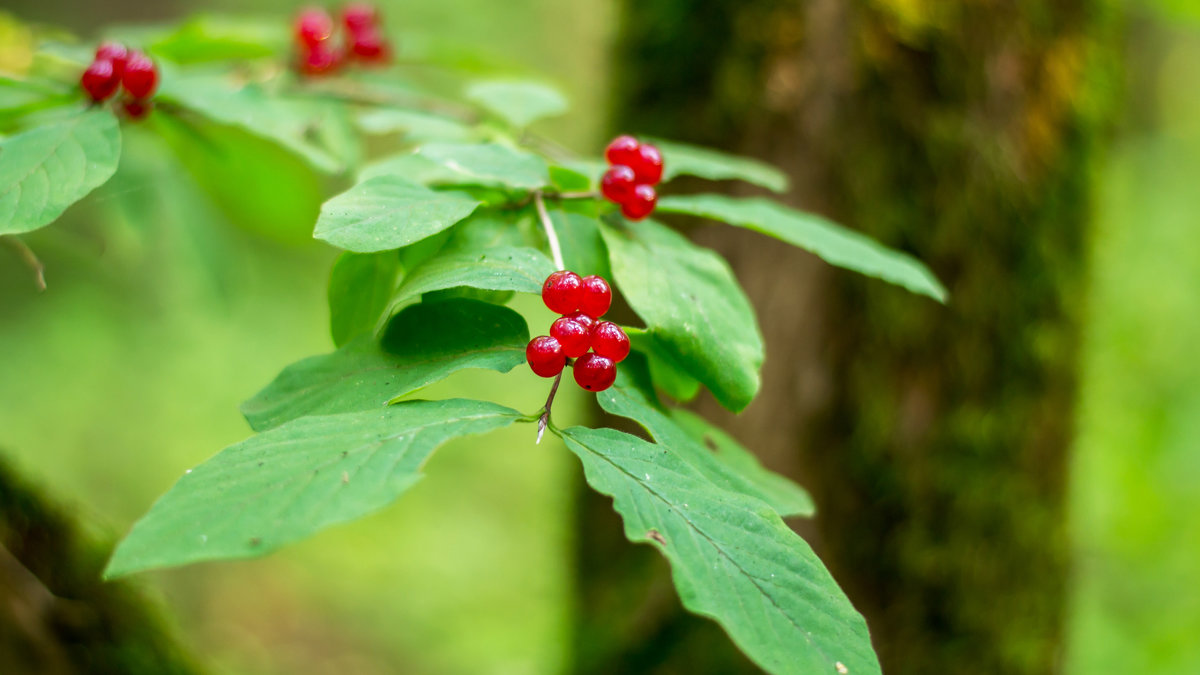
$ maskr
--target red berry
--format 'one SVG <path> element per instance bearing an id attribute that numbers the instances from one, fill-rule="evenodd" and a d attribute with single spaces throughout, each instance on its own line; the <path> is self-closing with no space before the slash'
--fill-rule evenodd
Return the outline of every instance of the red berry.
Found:
<path id="1" fill-rule="evenodd" d="M 619 204 L 627 200 L 632 193 L 635 186 L 635 174 L 632 169 L 624 165 L 616 165 L 607 170 L 601 180 L 601 191 L 605 198 Z"/>
<path id="2" fill-rule="evenodd" d="M 319 44 L 310 48 L 306 53 L 302 54 L 299 66 L 301 73 L 310 76 L 319 76 L 331 74 L 336 71 L 341 64 L 341 55 L 335 48 L 326 44 Z"/>
<path id="3" fill-rule="evenodd" d="M 146 99 L 153 93 L 157 86 L 158 76 L 157 70 L 152 60 L 141 52 L 133 51 L 128 56 L 121 78 L 122 83 L 126 91 L 135 99 Z"/>
<path id="4" fill-rule="evenodd" d="M 614 363 L 618 363 L 626 358 L 630 351 L 630 342 L 628 337 L 621 327 L 613 322 L 605 321 L 599 321 L 592 329 L 591 335 L 593 351 L 598 355 L 611 359 Z"/>
<path id="5" fill-rule="evenodd" d="M 377 30 L 373 28 L 367 28 L 352 36 L 351 53 L 360 60 L 366 62 L 382 63 L 386 61 L 389 55 L 389 50 L 386 38 Z"/>
<path id="6" fill-rule="evenodd" d="M 375 7 L 367 3 L 356 2 L 348 5 L 342 10 L 342 22 L 349 32 L 356 35 L 362 31 L 375 28 L 378 23 L 378 15 Z"/>
<path id="7" fill-rule="evenodd" d="M 640 220 L 649 215 L 654 209 L 657 199 L 657 194 L 652 186 L 646 184 L 636 185 L 631 198 L 621 205 L 622 215 L 631 220 Z"/>
<path id="8" fill-rule="evenodd" d="M 617 165 L 632 166 L 632 162 L 638 158 L 637 152 L 639 145 L 638 141 L 633 137 L 629 135 L 622 135 L 615 138 L 607 147 L 605 153 L 605 157 L 610 165 Z"/>
<path id="9" fill-rule="evenodd" d="M 566 363 L 566 358 L 558 341 L 551 337 L 545 336 L 534 337 L 527 346 L 526 352 L 527 360 L 532 371 L 539 376 L 548 378 L 558 375 L 563 369 Z"/>
<path id="10" fill-rule="evenodd" d="M 598 318 L 606 313 L 611 306 L 612 294 L 609 285 L 602 277 L 592 275 L 581 279 L 583 291 L 581 295 L 579 308 L 581 312 L 593 318 Z"/>
<path id="11" fill-rule="evenodd" d="M 629 163 L 630 168 L 635 172 L 636 183 L 654 185 L 660 182 L 663 172 L 663 157 L 655 145 L 645 144 L 638 147 L 635 158 Z"/>
<path id="12" fill-rule="evenodd" d="M 612 385 L 616 377 L 616 367 L 614 362 L 609 358 L 593 353 L 588 353 L 578 359 L 574 365 L 574 377 L 578 385 L 586 390 L 596 392 L 603 391 Z"/>
<path id="13" fill-rule="evenodd" d="M 328 13 L 321 9 L 315 8 L 310 8 L 302 11 L 297 17 L 295 25 L 295 36 L 300 45 L 306 47 L 314 47 L 326 40 L 331 36 L 333 29 L 333 22 Z"/>
<path id="14" fill-rule="evenodd" d="M 81 77 L 81 85 L 85 91 L 94 102 L 100 102 L 110 97 L 117 89 L 120 79 L 114 70 L 114 64 L 106 59 L 97 59 L 83 73 Z"/>
<path id="15" fill-rule="evenodd" d="M 568 318 L 582 324 L 590 331 L 596 321 L 593 317 L 589 316 L 583 312 L 578 312 L 568 315 Z"/>
<path id="16" fill-rule="evenodd" d="M 119 75 L 122 73 L 130 51 L 123 45 L 115 42 L 105 42 L 98 47 L 95 53 L 95 60 L 108 60 L 112 62 L 114 71 Z"/>
<path id="17" fill-rule="evenodd" d="M 142 99 L 124 99 L 122 102 L 122 107 L 126 116 L 133 120 L 140 120 L 148 116 L 153 107 L 153 101 Z"/>
<path id="18" fill-rule="evenodd" d="M 588 351 L 591 345 L 590 329 L 583 324 L 566 317 L 562 317 L 554 321 L 550 329 L 550 334 L 561 346 L 562 352 L 566 357 L 573 358 L 580 357 Z"/>
<path id="19" fill-rule="evenodd" d="M 557 271 L 548 276 L 544 283 L 542 293 L 543 301 L 548 308 L 556 313 L 564 315 L 573 313 L 579 309 L 582 292 L 582 281 L 578 275 L 569 271 Z"/>

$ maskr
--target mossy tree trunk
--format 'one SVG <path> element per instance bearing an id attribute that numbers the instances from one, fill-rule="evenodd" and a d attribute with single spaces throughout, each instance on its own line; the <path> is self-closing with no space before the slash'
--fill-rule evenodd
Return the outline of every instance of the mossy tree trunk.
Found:
<path id="1" fill-rule="evenodd" d="M 868 619 L 886 673 L 1049 673 L 1058 669 L 1068 563 L 1064 526 L 1065 467 L 1071 436 L 1091 162 L 1109 111 L 1117 49 L 1111 8 L 1100 0 L 952 2 L 721 0 L 631 0 L 624 3 L 614 86 L 615 129 L 683 139 L 756 155 L 787 169 L 795 183 L 789 198 L 927 261 L 951 291 L 949 307 L 837 270 L 753 233 L 723 228 L 697 229 L 695 239 L 727 255 L 759 311 L 768 353 L 761 398 L 737 418 L 705 401 L 700 406 L 778 468 L 812 489 L 820 512 L 815 522 L 798 524 Z M 582 512 L 580 672 L 728 672 L 753 669 L 726 649 L 713 625 L 684 616 L 670 597 L 665 567 L 648 552 L 625 548 L 604 500 L 589 497 Z M 616 635 L 601 622 L 618 622 L 626 632 Z"/>

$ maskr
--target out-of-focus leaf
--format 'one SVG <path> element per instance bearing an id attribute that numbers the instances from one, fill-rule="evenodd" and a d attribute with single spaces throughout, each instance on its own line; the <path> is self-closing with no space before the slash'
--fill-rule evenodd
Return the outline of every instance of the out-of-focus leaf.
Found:
<path id="1" fill-rule="evenodd" d="M 397 177 L 384 175 L 368 179 L 323 203 L 313 236 L 343 249 L 358 252 L 373 252 L 400 248 L 443 230 L 468 217 L 481 203 L 461 193 L 435 191 Z"/>
<path id="2" fill-rule="evenodd" d="M 369 254 L 343 253 L 333 266 L 328 291 L 331 332 L 335 346 L 340 347 L 358 335 L 373 333 L 396 287 L 400 272 L 400 259 L 396 253 L 389 251 Z"/>
<path id="3" fill-rule="evenodd" d="M 223 60 L 243 60 L 267 57 L 286 53 L 290 46 L 287 25 L 276 20 L 262 21 L 207 15 L 190 18 L 171 32 L 153 41 L 147 48 L 152 54 L 179 63 L 199 63 Z"/>
<path id="4" fill-rule="evenodd" d="M 712 251 L 697 246 L 672 230 L 647 219 L 622 231 L 605 226 L 601 230 L 610 254 L 613 276 L 622 295 L 639 316 L 671 359 L 708 387 L 721 404 L 734 411 L 741 411 L 754 397 L 760 385 L 760 369 L 764 358 L 763 343 L 752 308 L 725 260 Z"/>
<path id="5" fill-rule="evenodd" d="M 53 222 L 71 205 L 108 180 L 116 170 L 120 156 L 121 136 L 117 121 L 109 111 L 97 109 L 84 112 L 10 136 L 0 142 L 0 235 L 29 232 Z"/>
<path id="6" fill-rule="evenodd" d="M 529 337 L 524 318 L 510 309 L 464 298 L 409 306 L 392 319 L 379 343 L 370 335 L 360 336 L 333 353 L 308 358 L 288 366 L 274 381 L 242 405 L 242 412 L 255 430 L 266 430 L 302 416 L 335 414 L 363 410 L 380 410 L 389 402 L 465 368 L 484 368 L 506 372 L 525 360 L 524 349 Z"/>
<path id="7" fill-rule="evenodd" d="M 200 119 L 183 120 L 166 110 L 156 110 L 145 123 L 162 137 L 186 169 L 233 223 L 243 229 L 284 243 L 299 244 L 311 242 L 311 227 L 318 214 L 323 190 L 320 177 L 310 165 L 298 159 L 295 154 L 272 142 L 251 134 L 241 128 Z"/>
<path id="8" fill-rule="evenodd" d="M 567 111 L 568 103 L 564 96 L 554 88 L 540 83 L 528 81 L 483 81 L 471 84 L 466 91 L 466 97 L 517 127 L 525 127 L 537 120 L 560 115 Z"/>
<path id="9" fill-rule="evenodd" d="M 768 199 L 758 198 L 743 199 L 709 194 L 665 197 L 658 202 L 657 211 L 681 213 L 705 217 L 754 230 L 777 238 L 815 254 L 831 264 L 881 279 L 942 302 L 947 298 L 946 290 L 926 266 L 908 254 L 893 250 L 860 233 L 847 229 L 819 216 L 791 209 Z"/>
<path id="10" fill-rule="evenodd" d="M 808 545 L 783 522 L 778 514 L 762 501 L 721 487 L 669 449 L 614 430 L 573 427 L 562 432 L 569 448 L 581 459 L 588 484 L 600 493 L 611 496 L 631 541 L 651 544 L 667 558 L 681 602 L 689 611 L 716 620 L 745 654 L 768 673 L 787 675 L 810 675 L 814 673 L 876 675 L 882 672 L 871 646 L 867 625 Z"/>
<path id="11" fill-rule="evenodd" d="M 367 132 L 377 134 L 402 133 L 405 139 L 414 142 L 441 141 L 468 141 L 476 134 L 469 126 L 450 118 L 422 112 L 390 108 L 376 108 L 360 114 L 357 119 L 358 125 Z"/>
<path id="12" fill-rule="evenodd" d="M 459 143 L 431 143 L 420 147 L 419 154 L 458 174 L 461 182 L 471 182 L 486 185 L 498 185 L 521 189 L 531 189 L 545 187 L 549 182 L 548 168 L 544 161 L 538 156 L 494 143 L 479 144 Z"/>
<path id="13" fill-rule="evenodd" d="M 593 178 L 572 168 L 556 165 L 550 165 L 549 170 L 551 183 L 557 190 L 565 192 L 586 191 L 592 189 L 594 182 Z"/>
<path id="14" fill-rule="evenodd" d="M 419 469 L 438 446 L 455 437 L 483 433 L 507 426 L 520 417 L 515 411 L 489 402 L 453 399 L 438 401 L 414 401 L 362 412 L 301 418 L 229 447 L 189 472 L 139 520 L 114 553 L 105 572 L 107 579 L 139 571 L 207 560 L 257 557 L 334 525 L 363 517 L 388 505 L 423 477 Z"/>
<path id="15" fill-rule="evenodd" d="M 679 175 L 690 175 L 713 180 L 742 180 L 778 192 L 786 192 L 789 182 L 786 174 L 771 165 L 749 158 L 733 155 L 707 148 L 653 138 L 652 143 L 659 148 L 663 156 L 663 180 L 668 181 Z"/>

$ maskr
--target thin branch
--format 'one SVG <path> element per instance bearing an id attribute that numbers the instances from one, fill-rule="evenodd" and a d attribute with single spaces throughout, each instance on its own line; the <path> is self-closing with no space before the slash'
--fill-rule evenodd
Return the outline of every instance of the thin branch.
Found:
<path id="1" fill-rule="evenodd" d="M 552 405 L 562 377 L 562 371 L 556 376 L 545 405 L 544 410 L 538 421 L 538 430 L 535 444 L 539 444 L 549 423 Z"/>
<path id="2" fill-rule="evenodd" d="M 585 199 L 592 199 L 601 197 L 600 192 L 590 191 L 577 191 L 575 192 L 569 192 L 547 193 L 545 196 L 549 198 L 560 200 Z"/>
<path id="3" fill-rule="evenodd" d="M 541 222 L 546 233 L 554 262 L 557 270 L 566 270 L 558 238 L 552 221 L 547 211 L 543 195 L 541 191 L 536 191 L 534 194 L 534 200 Z"/>
<path id="4" fill-rule="evenodd" d="M 33 272 L 35 284 L 40 292 L 45 291 L 47 287 L 44 274 L 45 269 L 44 265 L 36 255 L 33 250 L 18 237 L 12 235 L 0 237 L 0 240 L 10 246 L 22 260 Z"/>

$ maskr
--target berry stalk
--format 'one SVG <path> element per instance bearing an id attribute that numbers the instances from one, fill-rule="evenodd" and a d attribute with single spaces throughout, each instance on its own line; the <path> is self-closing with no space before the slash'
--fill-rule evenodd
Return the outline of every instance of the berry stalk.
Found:
<path id="1" fill-rule="evenodd" d="M 564 270 L 566 269 L 556 231 L 546 208 L 544 198 L 541 191 L 535 191 L 533 194 L 536 208 L 543 227 L 546 233 L 553 260 L 557 270 Z"/>

